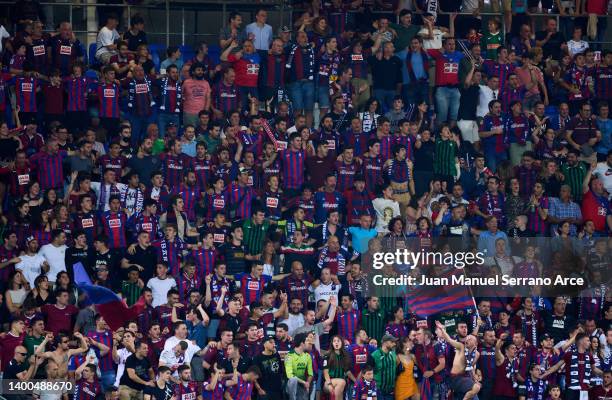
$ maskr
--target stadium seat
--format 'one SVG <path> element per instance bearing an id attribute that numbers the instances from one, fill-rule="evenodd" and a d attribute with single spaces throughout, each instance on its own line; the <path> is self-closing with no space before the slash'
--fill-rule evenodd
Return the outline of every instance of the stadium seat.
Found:
<path id="1" fill-rule="evenodd" d="M 91 65 L 94 66 L 99 64 L 95 56 L 97 49 L 97 44 L 94 42 L 89 45 L 88 54 L 88 58 L 90 62 Z"/>
<path id="2" fill-rule="evenodd" d="M 159 71 L 159 69 L 161 61 L 160 57 L 162 52 L 165 51 L 165 45 L 157 44 L 149 44 L 148 46 L 150 54 L 151 54 L 153 63 L 154 63 L 156 70 Z M 164 58 L 165 60 L 165 56 L 164 54 Z"/>
<path id="3" fill-rule="evenodd" d="M 208 54 L 211 59 L 215 65 L 220 63 L 220 58 L 221 50 L 220 46 L 216 45 L 209 45 L 208 50 Z"/>
<path id="4" fill-rule="evenodd" d="M 186 62 L 192 59 L 195 55 L 195 53 L 192 47 L 188 45 L 183 45 L 179 47 L 179 48 L 181 52 L 183 62 Z"/>

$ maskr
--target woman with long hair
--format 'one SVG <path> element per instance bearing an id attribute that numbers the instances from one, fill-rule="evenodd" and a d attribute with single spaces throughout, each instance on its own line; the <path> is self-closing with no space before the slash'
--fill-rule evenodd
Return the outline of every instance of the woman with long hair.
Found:
<path id="1" fill-rule="evenodd" d="M 50 304 L 55 301 L 50 295 L 51 293 L 48 279 L 45 273 L 41 273 L 34 281 L 34 287 L 28 295 L 28 298 L 32 298 L 36 303 L 36 306 L 39 308 L 46 304 Z"/>
<path id="2" fill-rule="evenodd" d="M 65 271 L 57 273 L 55 285 L 55 290 L 62 288 L 68 290 L 69 294 L 69 304 L 77 305 L 78 297 L 78 292 L 76 288 L 73 284 L 68 273 Z"/>
<path id="3" fill-rule="evenodd" d="M 275 245 L 273 241 L 267 238 L 264 243 L 261 259 L 264 267 L 263 275 L 273 276 L 279 273 L 280 260 L 278 255 L 276 251 Z"/>
<path id="4" fill-rule="evenodd" d="M 515 227 L 515 218 L 520 215 L 524 214 L 527 210 L 527 203 L 520 195 L 520 181 L 516 178 L 511 178 L 507 186 L 506 198 L 504 206 L 505 208 L 504 210 L 508 224 L 508 228 L 512 228 Z"/>
<path id="5" fill-rule="evenodd" d="M 411 118 L 411 122 L 415 122 L 417 125 L 419 133 L 425 130 L 431 130 L 432 128 L 431 112 L 429 111 L 429 107 L 426 101 L 424 100 L 417 104 L 412 113 Z"/>
<path id="6" fill-rule="evenodd" d="M 27 189 L 26 194 L 21 198 L 28 203 L 29 207 L 31 213 L 36 213 L 38 209 L 44 200 L 42 194 L 39 182 L 35 181 L 31 181 Z"/>
<path id="7" fill-rule="evenodd" d="M 376 98 L 372 97 L 365 103 L 365 111 L 359 113 L 359 118 L 362 122 L 362 130 L 365 134 L 376 130 L 378 125 L 378 119 L 380 116 L 380 102 Z"/>
<path id="8" fill-rule="evenodd" d="M 22 305 L 27 296 L 29 289 L 29 285 L 22 272 L 18 270 L 12 273 L 9 277 L 6 291 L 4 295 L 8 311 L 14 316 L 18 316 L 22 309 Z"/>
<path id="9" fill-rule="evenodd" d="M 395 400 L 420 400 L 420 394 L 414 376 L 415 356 L 411 352 L 414 346 L 412 340 L 405 336 L 401 341 L 398 350 L 397 356 L 402 366 L 402 372 L 396 377 L 395 394 Z"/>
<path id="10" fill-rule="evenodd" d="M 10 229 L 16 233 L 18 240 L 18 245 L 21 247 L 24 243 L 26 238 L 29 233 L 32 222 L 31 207 L 28 201 L 24 199 L 18 201 L 13 211 L 9 216 Z"/>
<path id="11" fill-rule="evenodd" d="M 52 226 L 50 218 L 51 210 L 42 210 L 41 212 L 33 216 L 32 223 L 30 229 L 30 233 L 37 241 L 40 247 L 51 242 L 51 236 Z"/>
<path id="12" fill-rule="evenodd" d="M 545 191 L 549 196 L 554 197 L 559 197 L 560 189 L 564 181 L 564 177 L 559 170 L 557 162 L 554 160 L 546 160 L 543 164 L 543 168 L 542 168 L 538 179 L 543 181 Z"/>
<path id="13" fill-rule="evenodd" d="M 324 383 L 323 388 L 325 393 L 332 394 L 336 400 L 343 400 L 344 390 L 346 386 L 346 377 L 351 368 L 351 358 L 344 346 L 344 340 L 338 335 L 332 336 L 332 338 L 329 350 L 323 361 L 323 369 Z"/>
<path id="14" fill-rule="evenodd" d="M 393 336 L 397 338 L 407 337 L 409 333 L 408 326 L 404 317 L 404 311 L 402 307 L 398 305 L 399 306 L 394 307 L 390 315 L 390 320 L 386 325 L 385 329 L 385 333 Z"/>

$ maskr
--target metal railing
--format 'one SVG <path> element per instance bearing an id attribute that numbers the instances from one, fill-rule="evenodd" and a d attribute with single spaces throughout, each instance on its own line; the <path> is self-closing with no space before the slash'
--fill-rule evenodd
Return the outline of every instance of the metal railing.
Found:
<path id="1" fill-rule="evenodd" d="M 52 18 L 47 18 L 45 31 L 51 32 L 58 23 L 64 21 L 70 22 L 73 27 L 73 31 L 82 42 L 87 44 L 94 43 L 100 26 L 97 11 L 105 8 L 122 10 L 124 26 L 128 28 L 132 15 L 139 14 L 145 19 L 146 33 L 149 38 L 162 38 L 166 45 L 175 44 L 185 44 L 211 37 L 218 37 L 218 31 L 227 24 L 229 12 L 235 10 L 240 11 L 246 24 L 254 19 L 255 9 L 261 7 L 268 8 L 270 23 L 274 26 L 281 26 L 287 23 L 285 4 L 284 0 L 264 0 L 260 2 L 246 1 L 207 0 L 197 3 L 182 3 L 166 1 L 135 5 L 129 4 L 114 4 L 96 3 L 92 0 L 83 0 L 83 3 L 54 3 L 44 2 L 40 3 L 46 14 L 50 14 Z M 0 0 L 0 15 L 8 16 L 14 3 Z M 198 33 L 198 28 L 203 26 L 206 31 Z M 213 26 L 209 26 L 211 21 L 219 22 Z M 163 27 L 158 24 L 160 20 L 164 21 Z M 209 22 L 204 21 L 208 16 Z M 162 42 L 149 40 L 156 43 Z"/>
<path id="2" fill-rule="evenodd" d="M 84 3 L 54 3 L 44 2 L 40 3 L 52 17 L 53 21 L 47 21 L 47 31 L 52 31 L 55 24 L 65 20 L 73 24 L 73 30 L 82 43 L 94 43 L 99 29 L 98 10 L 106 8 L 121 9 L 124 16 L 124 25 L 129 26 L 130 18 L 137 13 L 145 18 L 146 32 L 150 43 L 163 43 L 167 46 L 174 44 L 195 44 L 199 41 L 206 40 L 210 43 L 216 43 L 219 30 L 227 24 L 227 17 L 230 11 L 239 10 L 243 16 L 243 26 L 254 19 L 254 11 L 259 7 L 266 7 L 269 11 L 269 23 L 273 26 L 292 25 L 294 17 L 305 10 L 286 7 L 284 0 L 264 0 L 260 2 L 246 1 L 205 0 L 200 3 L 184 3 L 172 2 L 168 0 L 156 3 L 135 5 L 129 4 L 115 4 L 95 3 L 95 0 L 82 0 Z M 543 20 L 552 16 L 556 18 L 558 27 L 562 26 L 561 21 L 575 17 L 548 13 L 529 14 L 531 18 Z M 590 41 L 590 43 L 603 45 L 607 48 L 612 48 L 612 29 L 608 29 L 606 41 Z M 13 2 L 0 1 L 0 15 L 8 15 Z M 484 19 L 492 17 L 501 17 L 500 13 L 483 11 L 478 14 Z M 374 15 L 395 13 L 384 11 L 372 11 Z M 505 31 L 505 18 L 498 18 L 502 25 L 502 31 Z M 472 13 L 458 13 L 458 15 L 472 16 Z M 447 12 L 439 12 L 440 16 L 452 14 Z M 163 26 L 156 22 L 164 20 Z M 349 11 L 353 15 L 358 13 Z"/>

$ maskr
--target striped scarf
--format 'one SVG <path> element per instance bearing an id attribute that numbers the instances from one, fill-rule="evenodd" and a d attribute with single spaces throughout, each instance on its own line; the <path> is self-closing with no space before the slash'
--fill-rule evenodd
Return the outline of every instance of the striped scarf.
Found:
<path id="1" fill-rule="evenodd" d="M 570 378 L 567 386 L 569 389 L 576 388 L 589 387 L 590 383 L 591 373 L 591 355 L 587 353 L 584 353 L 584 376 L 580 380 L 579 369 L 579 362 L 578 351 L 574 350 L 571 355 L 571 358 L 569 368 L 569 374 Z"/>
<path id="2" fill-rule="evenodd" d="M 161 84 L 162 90 L 160 102 L 161 104 L 159 108 L 160 111 L 166 111 L 166 102 L 168 95 L 168 88 L 170 80 L 169 76 L 162 79 Z M 182 98 L 182 85 L 179 84 L 179 82 L 174 82 L 176 89 L 176 106 L 174 111 L 170 111 L 168 112 L 180 113 L 180 109 Z"/>
<path id="3" fill-rule="evenodd" d="M 129 109 L 133 109 L 135 106 L 136 90 L 136 86 L 138 83 L 135 79 L 131 79 L 129 83 L 128 96 L 128 103 L 127 105 Z M 145 76 L 143 80 L 147 87 L 148 94 L 150 101 L 150 106 L 155 106 L 155 102 L 152 95 L 151 84 L 150 80 Z"/>
<path id="4" fill-rule="evenodd" d="M 107 188 L 106 190 L 107 184 L 103 182 L 102 182 L 100 186 L 100 197 L 98 200 L 98 210 L 105 211 L 107 206 L 109 202 L 110 197 L 117 196 L 121 197 L 122 194 L 115 184 L 108 184 L 111 187 L 107 196 Z"/>
<path id="5" fill-rule="evenodd" d="M 309 76 L 308 74 L 307 79 L 312 81 L 314 78 L 314 68 L 315 62 L 314 51 L 310 45 L 305 46 L 310 50 L 306 53 L 308 54 L 303 54 L 303 57 L 307 57 L 308 70 Z M 299 44 L 294 44 L 291 48 L 287 59 L 286 68 L 291 70 L 293 61 L 296 51 L 300 50 L 300 52 L 302 48 Z"/>

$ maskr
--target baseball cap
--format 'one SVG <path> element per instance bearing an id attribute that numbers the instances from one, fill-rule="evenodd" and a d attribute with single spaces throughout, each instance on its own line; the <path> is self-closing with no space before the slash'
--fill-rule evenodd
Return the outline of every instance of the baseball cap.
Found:
<path id="1" fill-rule="evenodd" d="M 27 244 L 28 244 L 33 241 L 38 240 L 33 236 L 28 236 L 25 241 L 26 243 Z"/>
<path id="2" fill-rule="evenodd" d="M 293 31 L 286 25 L 282 26 L 279 30 L 279 33 L 288 33 Z"/>
<path id="3" fill-rule="evenodd" d="M 165 125 L 168 127 L 175 127 L 177 126 L 176 123 L 172 122 L 169 122 Z"/>
<path id="4" fill-rule="evenodd" d="M 397 338 L 391 335 L 387 334 L 383 335 L 383 336 L 381 340 L 381 343 L 388 341 L 392 341 L 394 342 L 398 340 Z"/>
<path id="5" fill-rule="evenodd" d="M 553 338 L 547 333 L 545 333 L 541 336 L 540 341 L 551 339 Z"/>
<path id="6" fill-rule="evenodd" d="M 247 174 L 249 173 L 249 169 L 244 167 L 240 167 L 239 169 L 239 173 L 242 174 Z"/>

